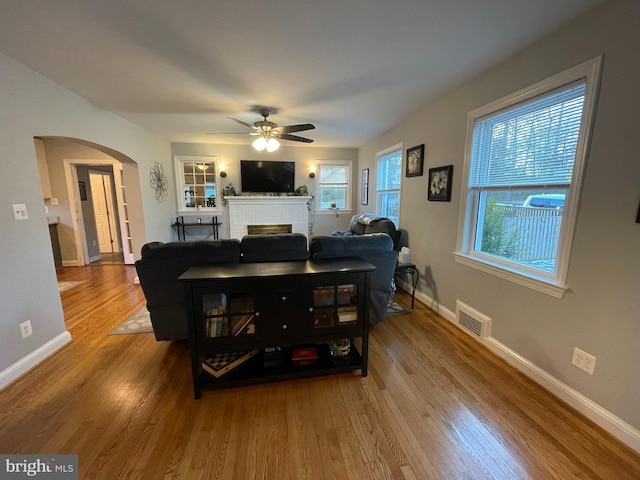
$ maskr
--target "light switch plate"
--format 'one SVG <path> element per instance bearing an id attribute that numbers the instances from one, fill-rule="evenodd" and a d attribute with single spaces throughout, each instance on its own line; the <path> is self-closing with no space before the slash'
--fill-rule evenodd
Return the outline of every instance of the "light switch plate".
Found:
<path id="1" fill-rule="evenodd" d="M 24 220 L 28 219 L 28 214 L 26 204 L 12 204 L 12 208 L 15 220 Z"/>

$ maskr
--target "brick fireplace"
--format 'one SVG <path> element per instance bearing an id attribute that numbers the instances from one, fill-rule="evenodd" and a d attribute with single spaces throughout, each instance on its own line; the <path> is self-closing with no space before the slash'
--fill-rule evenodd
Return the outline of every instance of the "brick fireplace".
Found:
<path id="1" fill-rule="evenodd" d="M 308 196 L 285 196 L 281 197 L 271 196 L 228 196 L 224 198 L 228 202 L 229 224 L 230 238 L 241 239 L 244 235 L 260 233 L 301 233 L 308 237 L 309 223 L 309 212 L 307 203 L 312 198 Z"/>

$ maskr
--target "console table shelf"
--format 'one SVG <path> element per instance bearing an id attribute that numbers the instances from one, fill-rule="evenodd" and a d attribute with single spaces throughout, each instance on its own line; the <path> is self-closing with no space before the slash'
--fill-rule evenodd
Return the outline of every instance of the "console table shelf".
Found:
<path id="1" fill-rule="evenodd" d="M 367 376 L 369 317 L 369 274 L 376 268 L 358 258 L 320 261 L 227 264 L 192 267 L 178 278 L 185 283 L 190 304 L 189 329 L 194 395 L 199 398 L 203 388 L 220 388 L 360 370 L 362 376 Z M 249 352 L 246 359 L 223 375 L 217 368 L 226 365 L 217 361 L 205 366 L 205 359 L 222 356 L 226 352 Z M 342 339 L 349 354 L 341 356 L 334 345 L 333 355 L 329 344 Z M 292 357 L 302 351 L 312 351 L 315 355 L 305 362 Z"/>
<path id="2" fill-rule="evenodd" d="M 352 342 L 349 358 L 344 360 L 332 358 L 327 344 L 315 344 L 319 349 L 324 351 L 319 353 L 318 363 L 313 368 L 303 369 L 296 367 L 289 361 L 279 368 L 269 369 L 264 367 L 262 353 L 253 357 L 236 370 L 232 371 L 223 378 L 217 379 L 204 371 L 200 372 L 198 381 L 202 389 L 220 389 L 261 383 L 265 383 L 349 372 L 356 370 L 362 370 L 363 357 Z M 290 359 L 290 352 L 285 353 Z"/>
<path id="3" fill-rule="evenodd" d="M 213 216 L 210 222 L 189 221 L 185 221 L 184 217 L 178 217 L 171 225 L 176 230 L 178 241 L 186 241 L 187 235 L 188 235 L 194 238 L 198 238 L 196 235 L 192 234 L 188 231 L 194 228 L 206 227 L 211 229 L 211 233 L 206 234 L 206 238 L 219 239 L 219 228 L 222 224 L 218 220 L 216 216 Z"/>

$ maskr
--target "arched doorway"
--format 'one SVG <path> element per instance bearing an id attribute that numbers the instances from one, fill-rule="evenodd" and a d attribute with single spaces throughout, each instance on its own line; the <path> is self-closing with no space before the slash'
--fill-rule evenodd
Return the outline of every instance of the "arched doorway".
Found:
<path id="1" fill-rule="evenodd" d="M 129 264 L 134 263 L 133 246 L 136 235 L 144 240 L 144 228 L 134 228 L 130 222 L 130 212 L 134 209 L 143 210 L 138 195 L 127 195 L 130 188 L 139 193 L 140 185 L 137 164 L 133 159 L 106 147 L 79 139 L 58 137 L 36 137 L 43 143 L 53 191 L 52 198 L 44 200 L 49 213 L 60 218 L 59 234 L 63 260 L 63 266 L 79 266 L 102 262 L 98 225 L 104 218 L 96 220 L 96 200 L 92 194 L 91 173 L 108 179 L 108 190 L 103 190 L 105 202 L 110 201 L 108 209 L 110 255 L 109 262 L 114 260 Z"/>

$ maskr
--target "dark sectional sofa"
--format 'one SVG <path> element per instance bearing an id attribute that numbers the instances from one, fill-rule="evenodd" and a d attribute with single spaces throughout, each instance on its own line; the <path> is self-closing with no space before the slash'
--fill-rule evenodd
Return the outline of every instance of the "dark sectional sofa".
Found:
<path id="1" fill-rule="evenodd" d="M 393 250 L 393 241 L 388 235 L 381 233 L 348 237 L 329 236 L 323 237 L 312 237 L 309 249 L 306 238 L 303 234 L 248 235 L 240 241 L 233 239 L 168 243 L 152 242 L 143 246 L 141 259 L 135 264 L 142 289 L 145 295 L 155 335 L 157 340 L 180 340 L 188 338 L 187 305 L 184 285 L 176 279 L 191 266 L 246 262 L 269 262 L 315 260 L 358 256 L 377 267 L 371 275 L 370 304 L 370 323 L 376 323 L 383 320 L 391 290 L 397 255 Z"/>

